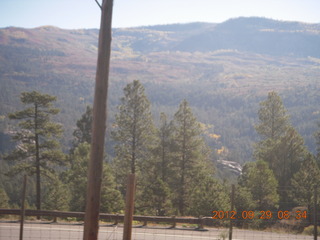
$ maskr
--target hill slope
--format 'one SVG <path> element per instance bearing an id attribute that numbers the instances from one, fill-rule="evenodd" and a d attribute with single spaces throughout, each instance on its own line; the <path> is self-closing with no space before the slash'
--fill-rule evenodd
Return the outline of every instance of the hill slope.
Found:
<path id="1" fill-rule="evenodd" d="M 214 132 L 222 137 L 207 140 L 214 149 L 225 149 L 223 158 L 244 162 L 251 158 L 252 142 L 257 139 L 253 128 L 259 103 L 271 89 L 279 91 L 297 129 L 304 137 L 310 149 L 315 152 L 315 145 L 312 134 L 316 129 L 316 122 L 319 118 L 320 36 L 320 25 L 289 22 L 282 22 L 261 18 L 238 18 L 219 24 L 201 23 L 181 24 L 122 29 L 113 29 L 111 72 L 111 80 L 109 96 L 109 119 L 111 123 L 116 105 L 122 94 L 122 89 L 127 82 L 138 79 L 144 83 L 148 95 L 153 104 L 153 109 L 156 119 L 161 110 L 173 114 L 182 98 L 187 99 L 201 122 L 214 125 Z M 66 145 L 70 141 L 72 130 L 76 121 L 84 110 L 86 104 L 91 104 L 94 83 L 97 49 L 98 29 L 65 30 L 49 26 L 32 29 L 10 28 L 0 29 L 0 87 L 0 141 L 5 142 L 9 122 L 5 115 L 20 108 L 19 99 L 20 92 L 37 89 L 58 96 L 57 106 L 63 110 L 56 120 L 64 124 L 66 131 L 64 141 Z"/>

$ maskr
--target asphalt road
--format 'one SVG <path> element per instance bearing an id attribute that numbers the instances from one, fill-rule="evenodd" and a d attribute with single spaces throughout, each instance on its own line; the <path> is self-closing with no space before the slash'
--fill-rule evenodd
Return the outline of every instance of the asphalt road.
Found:
<path id="1" fill-rule="evenodd" d="M 132 233 L 132 240 L 189 240 L 193 239 L 204 240 L 216 240 L 224 239 L 223 234 L 228 240 L 227 229 L 208 228 L 208 231 L 183 230 L 179 229 L 168 229 L 162 228 L 140 227 L 142 228 L 134 227 Z M 83 229 L 82 225 L 42 224 L 28 223 L 30 224 L 25 224 L 24 231 L 24 240 L 35 240 L 39 239 L 50 240 L 82 240 Z M 314 238 L 312 236 L 285 234 L 271 232 L 244 230 L 233 229 L 233 240 L 255 240 L 259 239 L 266 240 L 278 239 L 285 240 L 283 239 L 293 240 L 297 239 L 302 240 L 306 239 L 310 240 Z M 20 226 L 19 223 L 14 223 L 0 222 L 0 240 L 19 240 L 19 230 Z M 99 240 L 122 240 L 122 236 L 123 228 L 121 227 L 101 226 L 99 232 Z"/>

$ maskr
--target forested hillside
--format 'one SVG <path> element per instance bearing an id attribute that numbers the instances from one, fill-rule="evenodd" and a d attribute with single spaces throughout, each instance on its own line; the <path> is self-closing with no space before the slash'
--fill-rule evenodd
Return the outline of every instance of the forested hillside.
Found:
<path id="1" fill-rule="evenodd" d="M 289 114 L 292 124 L 303 137 L 310 151 L 316 152 L 314 136 L 320 116 L 320 82 L 320 25 L 277 21 L 261 18 L 241 18 L 230 20 L 220 24 L 198 23 L 143 27 L 113 30 L 113 38 L 111 66 L 111 80 L 109 94 L 109 132 L 111 127 L 122 90 L 127 83 L 137 79 L 142 82 L 146 90 L 146 94 L 150 101 L 155 122 L 159 122 L 161 112 L 165 112 L 171 117 L 182 100 L 186 98 L 199 122 L 212 126 L 206 137 L 208 143 L 221 159 L 231 160 L 243 163 L 252 159 L 252 143 L 258 141 L 254 126 L 257 122 L 257 114 L 260 102 L 265 99 L 269 91 L 274 90 L 279 93 Z M 97 51 L 98 30 L 93 29 L 66 30 L 48 26 L 32 29 L 10 28 L 0 29 L 0 150 L 5 153 L 10 147 L 9 136 L 14 124 L 8 120 L 7 114 L 22 108 L 19 97 L 22 91 L 37 90 L 57 96 L 57 106 L 62 112 L 53 119 L 62 124 L 64 129 L 63 147 L 66 152 L 71 145 L 72 135 L 77 120 L 85 110 L 87 105 L 92 103 Z M 108 147 L 108 153 L 114 155 L 112 148 Z"/>

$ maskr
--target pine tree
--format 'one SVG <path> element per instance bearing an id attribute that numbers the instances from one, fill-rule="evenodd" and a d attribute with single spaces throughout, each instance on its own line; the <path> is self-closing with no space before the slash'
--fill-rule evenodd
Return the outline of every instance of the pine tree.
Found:
<path id="1" fill-rule="evenodd" d="M 289 125 L 289 117 L 280 97 L 276 92 L 269 92 L 266 100 L 260 103 L 260 108 L 258 112 L 259 119 L 260 123 L 254 127 L 259 135 L 260 135 L 262 139 L 270 139 L 274 140 L 284 135 Z"/>
<path id="2" fill-rule="evenodd" d="M 141 213 L 153 215 L 169 215 L 173 213 L 171 200 L 172 194 L 169 186 L 174 174 L 172 170 L 172 152 L 171 145 L 172 139 L 171 135 L 172 131 L 172 125 L 169 123 L 165 114 L 161 112 L 160 117 L 160 126 L 156 133 L 155 147 L 152 152 L 153 152 L 152 156 L 146 161 L 145 165 L 148 170 L 142 174 L 144 185 L 143 183 L 142 189 L 137 198 L 139 201 L 136 207 Z"/>
<path id="3" fill-rule="evenodd" d="M 66 172 L 64 181 L 67 182 L 70 187 L 71 196 L 70 203 L 70 211 L 84 211 L 85 209 L 86 198 L 87 180 L 87 174 L 88 164 L 90 156 L 90 144 L 85 142 L 79 144 L 77 148 L 75 148 L 74 152 L 71 156 L 73 164 L 70 169 Z M 112 213 L 119 212 L 123 207 L 123 200 L 120 193 L 116 188 L 116 184 L 111 168 L 108 163 L 104 163 L 103 168 L 103 175 L 101 193 L 101 201 L 100 210 L 107 213 Z"/>
<path id="4" fill-rule="evenodd" d="M 289 201 L 286 189 L 290 184 L 290 180 L 298 170 L 307 152 L 304 143 L 303 139 L 291 125 L 289 121 L 289 117 L 286 112 L 281 99 L 275 92 L 269 92 L 267 100 L 260 103 L 259 118 L 259 124 L 255 126 L 256 130 L 259 134 L 262 140 L 255 145 L 254 155 L 257 160 L 262 160 L 268 163 L 270 168 L 274 173 L 279 185 L 281 202 L 280 209 L 288 208 L 287 204 Z"/>
<path id="5" fill-rule="evenodd" d="M 86 197 L 85 195 L 87 187 L 87 174 L 88 162 L 90 158 L 90 145 L 87 143 L 82 143 L 75 148 L 73 153 L 70 157 L 73 164 L 66 174 L 66 179 L 64 180 L 69 186 L 71 194 L 70 205 L 70 211 L 85 211 L 85 205 Z"/>
<path id="6" fill-rule="evenodd" d="M 277 192 L 278 183 L 272 171 L 268 166 L 266 162 L 260 160 L 256 162 L 250 163 L 246 163 L 243 169 L 242 175 L 239 181 L 239 185 L 249 190 L 252 195 L 257 210 L 271 210 L 276 208 L 279 200 L 279 196 Z"/>
<path id="7" fill-rule="evenodd" d="M 190 192 L 190 204 L 188 208 L 188 214 L 198 217 L 201 216 L 207 216 L 214 210 L 222 211 L 226 211 L 230 210 L 230 196 L 229 192 L 226 187 L 222 184 L 216 179 L 208 172 L 208 174 L 203 174 L 197 178 L 195 182 L 192 185 L 192 189 Z"/>
<path id="8" fill-rule="evenodd" d="M 291 186 L 289 194 L 294 202 L 297 206 L 307 206 L 309 213 L 312 213 L 311 209 L 314 199 L 314 187 L 319 186 L 320 182 L 320 171 L 316 162 L 314 158 L 311 154 L 308 154 L 306 158 L 303 162 L 301 167 L 298 172 L 294 174 L 293 178 L 291 180 Z"/>
<path id="9" fill-rule="evenodd" d="M 210 171 L 211 167 L 208 161 L 209 153 L 208 148 L 207 148 L 201 135 L 201 131 L 200 126 L 193 114 L 186 100 L 184 100 L 180 105 L 178 110 L 174 116 L 173 123 L 173 141 L 174 139 L 173 148 L 174 159 L 173 166 L 175 173 L 175 181 L 172 187 L 176 193 L 175 204 L 178 210 L 179 214 L 184 215 L 190 206 L 190 199 L 189 197 L 194 187 L 193 183 L 202 184 L 196 180 L 203 172 L 209 170 L 209 174 L 213 174 L 213 171 Z"/>
<path id="10" fill-rule="evenodd" d="M 64 154 L 61 152 L 59 142 L 55 139 L 62 133 L 61 125 L 50 121 L 50 117 L 58 113 L 59 109 L 52 107 L 52 102 L 56 101 L 56 97 L 34 91 L 30 92 L 25 92 L 21 93 L 21 102 L 28 106 L 24 110 L 9 114 L 9 119 L 20 120 L 19 124 L 20 130 L 16 132 L 13 139 L 17 141 L 17 146 L 15 150 L 4 158 L 17 163 L 10 169 L 9 175 L 16 175 L 24 172 L 31 176 L 35 174 L 36 176 L 36 207 L 39 211 L 41 208 L 41 176 L 49 176 L 53 174 L 57 165 L 64 165 Z"/>
<path id="11" fill-rule="evenodd" d="M 124 195 L 126 187 L 125 183 L 127 174 L 132 173 L 136 173 L 138 177 L 141 173 L 149 171 L 146 167 L 146 162 L 152 158 L 152 148 L 154 143 L 155 129 L 150 109 L 150 103 L 144 92 L 144 88 L 138 80 L 136 80 L 124 87 L 124 97 L 122 97 L 120 106 L 118 107 L 119 111 L 115 117 L 114 129 L 111 133 L 113 139 L 116 143 L 115 148 L 115 158 L 113 162 L 116 170 L 116 178 L 118 182 L 119 188 Z"/>
<path id="12" fill-rule="evenodd" d="M 0 208 L 9 208 L 9 199 L 5 191 L 1 186 L 0 188 Z"/>
<path id="13" fill-rule="evenodd" d="M 43 190 L 44 194 L 43 195 L 43 208 L 47 210 L 52 210 L 65 211 L 69 210 L 70 194 L 69 187 L 68 189 L 67 185 L 62 183 L 58 176 L 53 176 L 47 183 L 46 181 L 45 187 Z"/>
<path id="14" fill-rule="evenodd" d="M 74 138 L 73 143 L 73 149 L 77 147 L 80 143 L 85 143 L 83 142 L 91 143 L 92 133 L 92 124 L 93 110 L 91 106 L 87 106 L 86 111 L 77 122 L 76 124 L 77 128 L 74 130 L 73 135 Z"/>

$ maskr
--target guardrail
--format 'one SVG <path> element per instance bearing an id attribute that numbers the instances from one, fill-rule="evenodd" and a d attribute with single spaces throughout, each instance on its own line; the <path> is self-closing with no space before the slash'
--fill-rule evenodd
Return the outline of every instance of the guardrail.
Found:
<path id="1" fill-rule="evenodd" d="M 137 216 L 133 216 L 133 220 L 143 222 L 143 226 L 146 226 L 148 222 L 157 223 L 170 223 L 172 228 L 176 227 L 176 223 L 193 224 L 199 226 L 195 229 L 202 230 L 204 225 L 212 225 L 214 221 L 211 217 L 201 217 L 197 218 L 187 217 L 179 217 L 171 216 L 173 217 L 151 216 L 141 216 L 135 215 Z M 69 218 L 67 217 L 76 218 L 80 218 L 84 219 L 84 212 L 68 212 L 56 211 L 36 210 L 32 210 L 28 209 L 30 210 L 25 210 L 25 216 L 29 216 L 40 217 L 38 216 L 47 217 L 51 217 L 55 218 Z M 100 213 L 100 220 L 114 221 L 114 225 L 116 225 L 124 220 L 124 215 L 120 214 L 108 214 Z M 16 215 L 20 216 L 21 213 L 21 209 L 0 209 L 0 215 Z"/>

